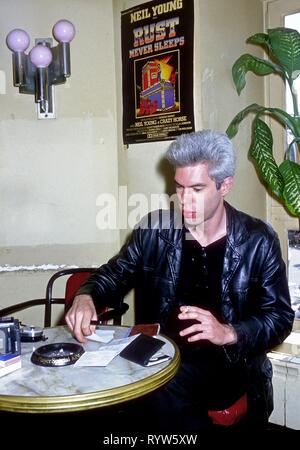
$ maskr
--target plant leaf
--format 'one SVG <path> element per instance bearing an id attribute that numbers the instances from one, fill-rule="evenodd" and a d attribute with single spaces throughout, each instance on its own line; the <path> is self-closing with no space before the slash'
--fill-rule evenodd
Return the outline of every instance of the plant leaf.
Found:
<path id="1" fill-rule="evenodd" d="M 283 178 L 284 182 L 283 198 L 286 206 L 290 213 L 299 217 L 300 215 L 300 165 L 294 162 L 289 160 L 285 160 L 279 167 L 280 172 Z"/>
<path id="2" fill-rule="evenodd" d="M 244 109 L 237 114 L 230 123 L 226 131 L 227 134 L 230 139 L 234 137 L 237 134 L 240 122 L 250 113 L 254 112 L 255 113 L 262 112 L 266 109 L 265 108 L 259 105 L 254 103 L 254 104 L 249 105 Z"/>
<path id="3" fill-rule="evenodd" d="M 296 137 L 300 136 L 300 125 L 298 117 L 294 117 L 289 114 L 285 111 L 279 108 L 265 108 L 265 111 L 270 113 L 272 117 L 277 119 L 283 126 L 286 126 L 291 130 L 295 137 Z"/>
<path id="4" fill-rule="evenodd" d="M 282 73 L 282 69 L 277 65 L 267 60 L 262 59 L 248 54 L 244 54 L 236 60 L 232 68 L 232 72 L 233 80 L 239 96 L 246 83 L 245 77 L 247 72 L 250 71 L 258 75 L 267 75 L 273 73 Z"/>
<path id="5" fill-rule="evenodd" d="M 292 74 L 300 71 L 300 35 L 297 30 L 286 28 L 280 27 L 268 30 L 269 39 L 270 45 L 270 51 L 276 59 L 284 68 L 290 77 L 295 78 L 295 74 Z"/>
<path id="6" fill-rule="evenodd" d="M 271 130 L 266 123 L 257 117 L 256 118 L 253 123 L 252 140 L 249 152 L 250 157 L 253 159 L 263 179 L 271 188 L 275 195 L 281 198 L 283 187 L 283 180 L 280 172 L 272 153 L 273 141 Z"/>
<path id="7" fill-rule="evenodd" d="M 246 43 L 252 43 L 250 44 L 261 45 L 269 53 L 270 47 L 269 35 L 264 33 L 258 33 L 249 37 L 246 41 Z"/>
<path id="8" fill-rule="evenodd" d="M 278 120 L 283 126 L 287 126 L 292 132 L 296 138 L 300 137 L 300 122 L 298 117 L 294 117 L 289 114 L 285 111 L 279 108 L 266 108 L 260 105 L 256 104 L 251 104 L 238 113 L 233 119 L 230 123 L 226 131 L 227 135 L 232 138 L 236 135 L 238 131 L 238 127 L 240 123 L 248 114 L 252 112 L 257 113 L 268 113 L 272 117 Z"/>
<path id="9" fill-rule="evenodd" d="M 269 35 L 265 33 L 256 33 L 248 38 L 245 42 L 255 44 L 269 46 Z"/>

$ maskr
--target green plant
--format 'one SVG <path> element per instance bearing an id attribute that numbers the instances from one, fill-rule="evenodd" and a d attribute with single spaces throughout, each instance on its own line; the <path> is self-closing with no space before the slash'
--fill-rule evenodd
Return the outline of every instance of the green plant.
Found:
<path id="1" fill-rule="evenodd" d="M 300 217 L 300 167 L 299 163 L 300 145 L 300 120 L 296 95 L 293 83 L 300 73 L 300 35 L 297 30 L 286 28 L 273 28 L 266 33 L 258 33 L 248 38 L 246 43 L 261 45 L 268 54 L 269 59 L 262 59 L 245 53 L 237 59 L 232 68 L 232 73 L 235 86 L 239 96 L 246 83 L 246 74 L 250 71 L 257 75 L 278 74 L 289 87 L 292 96 L 294 112 L 292 116 L 280 108 L 270 108 L 254 104 L 248 106 L 237 114 L 231 122 L 226 132 L 231 139 L 237 134 L 240 122 L 250 113 L 254 113 L 252 125 L 252 136 L 249 155 L 266 185 L 291 214 Z M 270 129 L 266 122 L 261 119 L 267 116 L 277 121 L 291 133 L 293 138 L 284 153 L 283 161 L 278 165 L 273 155 L 273 137 Z"/>

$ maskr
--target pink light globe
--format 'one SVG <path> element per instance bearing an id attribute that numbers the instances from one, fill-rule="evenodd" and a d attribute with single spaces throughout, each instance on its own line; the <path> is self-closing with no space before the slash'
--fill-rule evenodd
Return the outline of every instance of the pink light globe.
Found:
<path id="1" fill-rule="evenodd" d="M 30 43 L 30 39 L 29 36 L 24 30 L 20 29 L 15 29 L 11 31 L 7 35 L 6 39 L 6 43 L 9 49 L 14 52 L 20 52 L 25 51 L 28 47 Z"/>
<path id="2" fill-rule="evenodd" d="M 30 52 L 30 58 L 31 62 L 37 67 L 42 68 L 48 67 L 52 60 L 52 54 L 50 49 L 46 46 L 39 44 L 32 48 Z"/>
<path id="3" fill-rule="evenodd" d="M 58 42 L 67 43 L 71 41 L 74 38 L 75 34 L 75 28 L 73 24 L 70 21 L 66 20 L 59 20 L 53 27 L 53 34 L 55 38 Z"/>

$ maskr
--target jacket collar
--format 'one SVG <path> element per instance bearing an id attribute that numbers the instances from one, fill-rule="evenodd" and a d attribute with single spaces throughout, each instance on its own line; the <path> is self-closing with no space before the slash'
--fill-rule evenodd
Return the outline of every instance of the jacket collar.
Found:
<path id="1" fill-rule="evenodd" d="M 163 222 L 164 226 L 160 227 L 159 234 L 160 238 L 167 242 L 167 243 L 173 247 L 180 249 L 182 244 L 183 224 L 181 213 L 179 209 L 169 210 L 168 224 L 166 227 L 166 221 Z"/>
<path id="2" fill-rule="evenodd" d="M 224 202 L 227 218 L 227 240 L 224 260 L 224 264 L 222 280 L 222 291 L 224 296 L 228 285 L 240 262 L 241 256 L 236 248 L 249 238 L 249 232 L 245 226 L 244 221 L 245 215 L 238 211 L 226 202 Z M 182 243 L 183 225 L 179 226 L 180 221 L 176 224 L 176 220 L 174 217 L 174 222 L 170 221 L 170 229 L 164 227 L 160 228 L 159 237 L 169 244 L 168 260 L 174 283 L 175 285 L 179 275 Z"/>
<path id="3" fill-rule="evenodd" d="M 245 226 L 243 219 L 242 221 L 243 214 L 239 212 L 228 203 L 224 201 L 225 210 L 226 208 L 227 226 L 227 239 L 232 246 L 237 247 L 243 243 L 248 239 L 250 235 L 248 230 Z"/>
<path id="4" fill-rule="evenodd" d="M 227 239 L 233 247 L 237 247 L 247 240 L 249 237 L 249 232 L 245 225 L 241 215 L 238 211 L 225 201 L 224 204 L 226 212 L 227 222 Z M 161 227 L 159 233 L 160 237 L 170 245 L 177 248 L 181 248 L 181 242 L 183 230 L 183 227 L 181 215 L 179 211 L 175 210 L 170 213 L 170 227 Z"/>

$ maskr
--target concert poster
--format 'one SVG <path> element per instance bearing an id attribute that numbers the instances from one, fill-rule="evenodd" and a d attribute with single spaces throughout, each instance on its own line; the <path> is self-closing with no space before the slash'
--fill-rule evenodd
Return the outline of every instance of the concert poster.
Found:
<path id="1" fill-rule="evenodd" d="M 122 68 L 123 112 L 123 144 L 130 144 L 174 139 L 177 135 L 194 131 L 193 82 L 193 50 L 194 28 L 194 0 L 155 1 L 154 0 L 121 12 Z"/>

